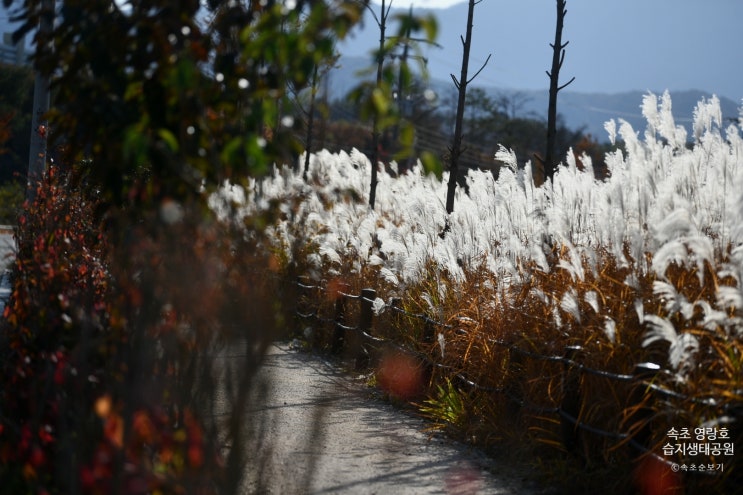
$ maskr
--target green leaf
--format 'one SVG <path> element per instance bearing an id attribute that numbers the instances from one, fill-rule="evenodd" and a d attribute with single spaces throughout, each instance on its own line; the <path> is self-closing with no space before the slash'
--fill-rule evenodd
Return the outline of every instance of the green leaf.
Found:
<path id="1" fill-rule="evenodd" d="M 135 81 L 127 85 L 124 96 L 124 101 L 130 101 L 134 100 L 142 95 L 143 89 L 143 82 L 139 81 Z"/>
<path id="2" fill-rule="evenodd" d="M 414 142 L 415 136 L 415 130 L 413 126 L 406 122 L 400 125 L 400 129 L 399 140 L 402 147 L 408 150 L 411 150 Z"/>
<path id="3" fill-rule="evenodd" d="M 233 165 L 238 164 L 242 156 L 242 151 L 243 139 L 240 137 L 234 137 L 226 144 L 222 151 L 220 155 L 221 160 L 226 164 Z"/>
<path id="4" fill-rule="evenodd" d="M 428 41 L 434 42 L 437 36 L 438 32 L 438 26 L 436 18 L 432 14 L 422 20 L 422 25 L 426 35 Z"/>
<path id="5" fill-rule="evenodd" d="M 443 166 L 439 158 L 430 151 L 423 151 L 419 158 L 424 169 L 426 173 L 432 173 L 440 180 L 442 176 L 443 170 Z"/>
<path id="6" fill-rule="evenodd" d="M 186 58 L 180 58 L 176 67 L 177 87 L 181 93 L 182 92 L 192 89 L 194 83 L 196 70 L 193 61 Z"/>
<path id="7" fill-rule="evenodd" d="M 174 134 L 170 130 L 162 128 L 157 131 L 159 136 L 166 144 L 171 152 L 177 152 L 179 148 L 178 141 Z"/>
<path id="8" fill-rule="evenodd" d="M 133 125 L 125 130 L 123 142 L 123 156 L 126 161 L 132 163 L 136 166 L 142 165 L 146 158 L 147 150 L 147 141 L 146 137 L 142 132 L 139 125 Z"/>
<path id="9" fill-rule="evenodd" d="M 252 175 L 259 176 L 265 175 L 268 170 L 269 166 L 265 150 L 265 139 L 254 136 L 245 142 L 245 151 L 248 158 L 249 170 Z"/>
<path id="10" fill-rule="evenodd" d="M 375 112 L 379 115 L 385 115 L 389 112 L 390 102 L 385 93 L 379 88 L 375 88 L 372 93 L 372 101 L 374 108 Z"/>

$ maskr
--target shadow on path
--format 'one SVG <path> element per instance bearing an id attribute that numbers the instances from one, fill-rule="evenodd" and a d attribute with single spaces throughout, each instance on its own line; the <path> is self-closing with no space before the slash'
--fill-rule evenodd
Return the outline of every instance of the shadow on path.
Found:
<path id="1" fill-rule="evenodd" d="M 348 378 L 319 357 L 294 351 L 285 345 L 276 345 L 270 349 L 245 412 L 249 422 L 245 443 L 248 460 L 243 488 L 243 493 L 308 494 L 348 493 L 357 494 L 541 494 L 532 482 L 524 481 L 524 472 L 499 471 L 497 465 L 479 452 L 438 435 L 425 433 L 426 422 L 370 396 L 368 389 Z M 224 358 L 227 362 L 240 359 L 240 353 L 228 353 Z"/>

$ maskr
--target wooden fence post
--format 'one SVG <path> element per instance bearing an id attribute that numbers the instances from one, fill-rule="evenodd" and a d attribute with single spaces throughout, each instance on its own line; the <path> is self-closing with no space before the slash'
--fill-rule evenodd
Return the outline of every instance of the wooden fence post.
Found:
<path id="1" fill-rule="evenodd" d="M 422 338 L 423 344 L 432 344 L 435 340 L 435 330 L 434 325 L 428 316 L 425 321 Z"/>
<path id="2" fill-rule="evenodd" d="M 515 419 L 521 411 L 524 400 L 524 394 L 522 381 L 522 375 L 525 367 L 524 356 L 510 345 L 508 347 L 508 359 L 506 367 L 506 374 L 504 386 L 504 391 L 506 396 L 509 400 L 507 402 L 507 410 Z"/>
<path id="3" fill-rule="evenodd" d="M 575 364 L 583 350 L 581 346 L 566 346 L 564 355 L 565 359 L 562 377 L 562 401 L 560 407 L 563 414 L 560 414 L 561 431 L 563 444 L 568 451 L 575 454 L 580 441 L 580 430 L 577 423 L 579 419 L 581 407 L 581 397 L 580 393 L 581 377 L 581 368 Z"/>
<path id="4" fill-rule="evenodd" d="M 369 288 L 361 290 L 359 323 L 358 327 L 359 331 L 360 344 L 356 350 L 356 369 L 361 370 L 367 368 L 370 362 L 369 349 L 366 343 L 366 337 L 364 334 L 372 335 L 373 321 L 374 312 L 373 311 L 373 303 L 376 298 L 376 290 Z"/>
<path id="5" fill-rule="evenodd" d="M 403 325 L 402 304 L 402 299 L 399 297 L 392 297 L 389 304 L 391 308 L 392 313 L 391 318 L 392 328 L 393 332 L 397 332 Z"/>
<path id="6" fill-rule="evenodd" d="M 309 319 L 310 315 L 317 315 L 317 310 L 313 307 L 316 299 L 308 288 L 311 284 L 309 277 L 300 275 L 296 277 L 295 283 L 293 283 L 295 307 L 294 312 L 294 320 L 299 328 L 295 328 L 294 334 L 298 336 L 303 336 L 309 340 L 310 335 L 305 334 L 304 330 L 307 328 L 304 320 Z M 312 326 L 312 333 L 315 333 L 314 323 Z"/>
<path id="7" fill-rule="evenodd" d="M 661 369 L 658 364 L 647 362 L 637 364 L 633 371 L 634 382 L 630 397 L 630 404 L 631 410 L 626 420 L 629 435 L 633 441 L 630 445 L 634 454 L 633 456 L 636 460 L 645 454 L 645 449 L 649 449 L 652 432 L 650 421 L 654 413 L 652 406 L 653 400 L 652 390 L 646 385 L 646 381 L 650 381 L 657 376 Z"/>
<path id="8" fill-rule="evenodd" d="M 340 354 L 346 341 L 345 334 L 346 298 L 342 293 L 341 288 L 340 287 L 336 289 L 335 298 L 335 311 L 334 322 L 335 322 L 331 345 L 331 352 L 334 354 Z"/>

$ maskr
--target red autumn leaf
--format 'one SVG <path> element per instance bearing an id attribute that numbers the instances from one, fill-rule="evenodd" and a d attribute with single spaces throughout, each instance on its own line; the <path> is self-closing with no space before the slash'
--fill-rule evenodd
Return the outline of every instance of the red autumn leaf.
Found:
<path id="1" fill-rule="evenodd" d="M 123 432 L 124 434 L 123 422 L 121 418 L 118 414 L 111 414 L 106 420 L 104 428 L 104 435 L 109 441 L 113 445 L 119 448 L 123 447 Z"/>
<path id="2" fill-rule="evenodd" d="M 40 427 L 39 430 L 38 434 L 39 438 L 42 442 L 42 443 L 46 444 L 50 443 L 54 441 L 54 437 L 51 433 L 51 428 L 44 426 L 46 427 Z"/>
<path id="3" fill-rule="evenodd" d="M 204 456 L 203 451 L 200 445 L 191 445 L 188 449 L 188 455 L 189 465 L 194 468 L 197 468 L 202 466 L 204 460 Z"/>
<path id="4" fill-rule="evenodd" d="M 31 453 L 29 457 L 29 463 L 35 468 L 37 468 L 44 464 L 46 460 L 46 456 L 42 448 L 38 446 L 34 446 Z"/>
<path id="5" fill-rule="evenodd" d="M 135 434 L 139 439 L 141 441 L 145 443 L 152 443 L 155 437 L 155 428 L 147 412 L 143 411 L 137 411 L 134 415 L 132 429 Z"/>

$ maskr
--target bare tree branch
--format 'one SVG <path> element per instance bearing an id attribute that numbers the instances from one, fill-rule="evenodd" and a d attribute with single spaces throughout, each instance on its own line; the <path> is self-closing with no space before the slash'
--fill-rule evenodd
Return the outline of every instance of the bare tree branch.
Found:
<path id="1" fill-rule="evenodd" d="M 458 90 L 457 112 L 455 122 L 455 128 L 450 151 L 449 177 L 447 186 L 446 205 L 447 214 L 452 214 L 454 207 L 455 192 L 457 186 L 458 176 L 459 158 L 463 152 L 462 146 L 464 110 L 465 104 L 467 87 L 471 79 L 468 78 L 468 71 L 473 25 L 474 7 L 478 2 L 474 0 L 469 0 L 466 37 L 460 36 L 463 46 L 463 53 L 461 70 L 461 74 L 458 80 L 452 75 L 452 77 Z M 443 237 L 449 229 L 448 217 L 447 222 L 443 232 L 439 235 Z M 483 69 L 491 57 L 488 55 L 488 59 L 478 73 Z"/>
<path id="2" fill-rule="evenodd" d="M 392 0 L 390 2 L 386 9 L 382 8 L 382 19 L 379 18 L 368 2 L 361 1 L 357 3 L 359 3 L 370 12 L 373 18 L 377 25 L 381 29 L 382 23 L 386 22 L 386 20 L 392 7 Z"/>
<path id="3" fill-rule="evenodd" d="M 546 72 L 550 80 L 548 111 L 547 140 L 547 145 L 544 159 L 539 161 L 543 164 L 544 168 L 545 180 L 553 180 L 556 164 L 555 154 L 557 128 L 557 98 L 558 92 L 574 81 L 574 77 L 569 81 L 561 86 L 559 83 L 559 74 L 565 58 L 565 48 L 569 42 L 562 43 L 562 33 L 565 16 L 567 12 L 566 6 L 566 0 L 556 0 L 557 13 L 555 35 L 554 43 L 549 44 L 553 51 L 552 69 Z"/>
<path id="4" fill-rule="evenodd" d="M 467 82 L 468 84 L 472 82 L 482 71 L 486 66 L 488 63 L 490 59 L 492 54 L 489 54 L 486 60 L 480 68 Z"/>
<path id="5" fill-rule="evenodd" d="M 558 87 L 558 91 L 560 91 L 566 87 L 570 84 L 575 80 L 575 76 L 573 76 L 568 82 Z"/>
<path id="6" fill-rule="evenodd" d="M 375 206 L 376 196 L 376 189 L 378 182 L 377 176 L 378 164 L 378 150 L 380 138 L 379 121 L 379 117 L 375 112 L 373 120 L 372 139 L 371 162 L 371 175 L 369 201 L 369 207 L 373 210 Z M 378 24 L 380 31 L 379 45 L 377 59 L 376 88 L 381 87 L 383 66 L 385 55 L 386 23 L 392 4 L 392 0 L 385 9 L 385 0 L 382 0 L 381 11 L 381 18 Z M 366 5 L 369 10 L 373 12 L 367 3 Z"/>
<path id="7" fill-rule="evenodd" d="M 428 44 L 437 48 L 443 48 L 443 46 L 436 42 L 422 38 L 403 36 L 396 35 L 392 36 L 387 36 L 386 39 L 391 40 L 405 40 Z"/>
<path id="8" fill-rule="evenodd" d="M 451 78 L 454 83 L 456 88 L 459 89 L 460 87 L 460 83 L 454 75 L 455 74 L 450 74 Z"/>

